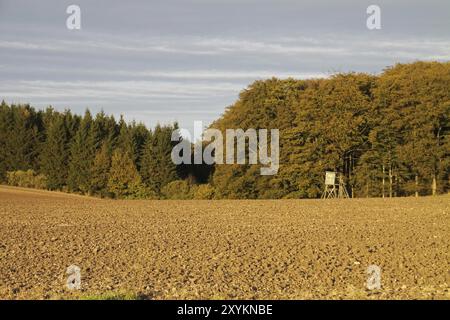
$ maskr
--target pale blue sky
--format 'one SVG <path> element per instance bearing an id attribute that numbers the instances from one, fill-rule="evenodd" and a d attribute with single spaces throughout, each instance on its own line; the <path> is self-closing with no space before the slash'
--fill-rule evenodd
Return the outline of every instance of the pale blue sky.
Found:
<path id="1" fill-rule="evenodd" d="M 69 108 L 81 114 L 87 106 L 95 112 L 101 109 L 116 116 L 123 113 L 128 120 L 135 119 L 152 127 L 157 121 L 165 123 L 177 120 L 182 126 L 191 130 L 194 120 L 202 120 L 206 124 L 220 116 L 225 107 L 233 103 L 241 90 L 254 80 L 273 76 L 302 78 L 327 76 L 335 72 L 362 71 L 376 73 L 393 63 L 420 60 L 450 60 L 450 0 L 415 1 L 395 0 L 373 1 L 357 0 L 351 1 L 229 0 L 86 1 L 44 0 L 38 1 L 0 0 L 0 98 L 10 102 L 29 103 L 37 107 L 53 106 L 57 109 Z M 366 28 L 366 8 L 371 4 L 378 4 L 382 11 L 382 30 L 371 31 Z M 71 31 L 66 28 L 66 7 L 74 3 L 81 7 L 82 31 Z"/>

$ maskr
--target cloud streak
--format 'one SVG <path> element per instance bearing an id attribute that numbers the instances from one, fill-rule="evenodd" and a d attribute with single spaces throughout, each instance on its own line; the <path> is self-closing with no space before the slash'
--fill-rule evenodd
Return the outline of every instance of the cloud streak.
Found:
<path id="1" fill-rule="evenodd" d="M 67 1 L 40 1 L 40 6 L 30 6 L 29 2 L 20 0 L 2 0 L 0 15 L 0 99 L 29 103 L 41 107 L 52 104 L 58 109 L 69 107 L 79 114 L 88 106 L 95 110 L 102 107 L 109 113 L 126 115 L 152 124 L 177 120 L 188 129 L 194 119 L 210 121 L 217 117 L 237 98 L 240 91 L 253 81 L 272 77 L 285 78 L 311 78 L 326 77 L 335 72 L 364 72 L 377 73 L 387 66 L 400 62 L 409 62 L 417 60 L 450 60 L 450 3 L 431 0 L 425 4 L 416 0 L 396 2 L 381 0 L 383 27 L 379 32 L 369 32 L 365 26 L 365 4 L 360 1 L 326 1 L 252 0 L 214 1 L 192 0 L 115 2 L 78 0 L 82 10 L 82 31 L 70 32 L 65 27 Z"/>
<path id="2" fill-rule="evenodd" d="M 78 54 L 88 53 L 92 54 L 99 53 L 103 55 L 125 54 L 151 54 L 208 55 L 218 55 L 255 54 L 259 56 L 272 55 L 283 56 L 287 55 L 318 54 L 336 57 L 343 56 L 369 56 L 388 52 L 399 59 L 415 57 L 424 58 L 438 56 L 448 57 L 450 45 L 450 39 L 425 39 L 421 40 L 388 38 L 384 40 L 377 39 L 373 40 L 356 36 L 337 40 L 338 36 L 326 36 L 319 39 L 305 38 L 293 38 L 271 39 L 256 41 L 251 39 L 190 37 L 164 37 L 149 39 L 132 40 L 96 35 L 96 40 L 88 35 L 82 39 L 74 40 L 55 40 L 51 42 L 47 39 L 0 40 L 0 48 L 7 50 L 22 50 Z"/>

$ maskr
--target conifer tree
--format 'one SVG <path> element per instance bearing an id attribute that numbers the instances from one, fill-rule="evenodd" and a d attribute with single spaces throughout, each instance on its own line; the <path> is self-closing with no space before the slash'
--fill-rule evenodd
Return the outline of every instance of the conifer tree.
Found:
<path id="1" fill-rule="evenodd" d="M 68 150 L 69 136 L 64 116 L 58 115 L 53 120 L 48 129 L 45 143 L 44 143 L 40 159 L 41 163 L 41 170 L 47 178 L 47 182 L 48 188 L 52 190 L 61 189 L 65 186 L 67 178 L 67 171 L 69 154 Z"/>
<path id="2" fill-rule="evenodd" d="M 76 192 L 80 191 L 84 193 L 88 193 L 90 184 L 90 172 L 95 153 L 95 145 L 92 128 L 93 124 L 92 116 L 89 111 L 86 111 L 84 118 L 82 120 L 79 128 L 75 135 L 70 147 L 70 154 L 68 176 L 67 184 L 70 190 Z"/>
<path id="3" fill-rule="evenodd" d="M 93 194 L 98 195 L 102 197 L 108 197 L 108 183 L 109 175 L 111 164 L 111 158 L 109 150 L 110 149 L 106 142 L 105 142 L 101 148 L 97 152 L 90 171 L 90 189 Z"/>
<path id="4" fill-rule="evenodd" d="M 135 162 L 136 167 L 139 172 L 141 165 L 141 160 L 145 143 L 150 137 L 151 136 L 151 132 L 142 123 L 136 124 L 133 122 L 130 128 L 133 145 L 133 151 L 134 153 L 133 158 Z"/>
<path id="5" fill-rule="evenodd" d="M 39 151 L 38 147 L 40 142 L 39 118 L 35 110 L 28 105 L 20 106 L 13 105 L 9 107 L 4 101 L 1 106 L 0 123 L 0 176 L 4 176 L 7 171 L 37 169 L 38 163 L 36 159 Z"/>
<path id="6" fill-rule="evenodd" d="M 163 127 L 158 124 L 152 135 L 148 137 L 144 147 L 141 163 L 141 170 L 140 170 L 143 181 L 153 192 L 160 194 L 162 187 L 172 181 L 177 180 L 177 166 L 172 162 L 171 155 L 173 144 L 171 138 L 174 127 L 168 126 Z"/>
<path id="7" fill-rule="evenodd" d="M 133 141 L 132 133 L 129 126 L 127 124 L 123 118 L 123 116 L 121 116 L 121 117 L 118 124 L 118 134 L 116 142 L 115 148 L 120 149 L 125 152 L 132 156 L 133 161 L 135 161 L 134 157 L 135 153 Z"/>

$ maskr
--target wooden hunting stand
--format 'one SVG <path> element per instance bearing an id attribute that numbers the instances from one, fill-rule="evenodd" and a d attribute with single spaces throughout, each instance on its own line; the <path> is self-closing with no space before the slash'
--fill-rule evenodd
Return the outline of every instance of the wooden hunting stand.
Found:
<path id="1" fill-rule="evenodd" d="M 344 181 L 343 176 L 342 174 L 338 174 L 335 172 L 328 171 L 326 172 L 325 181 L 325 189 L 321 197 L 322 199 L 345 198 L 349 198 L 349 195 L 346 189 Z M 336 182 L 336 178 L 339 178 L 337 179 L 337 184 Z"/>

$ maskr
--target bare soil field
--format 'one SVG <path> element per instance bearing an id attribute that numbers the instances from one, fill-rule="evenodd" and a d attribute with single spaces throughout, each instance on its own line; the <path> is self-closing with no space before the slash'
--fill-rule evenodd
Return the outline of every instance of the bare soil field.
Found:
<path id="1" fill-rule="evenodd" d="M 87 295 L 119 292 L 132 293 L 151 299 L 409 299 L 450 298 L 450 196 L 390 199 L 233 201 L 113 201 L 41 191 L 4 187 L 0 187 L 0 299 L 66 299 L 79 298 Z M 67 267 L 75 264 L 81 268 L 81 291 L 66 289 Z M 381 289 L 371 290 L 366 288 L 368 265 L 378 265 L 381 269 Z"/>

